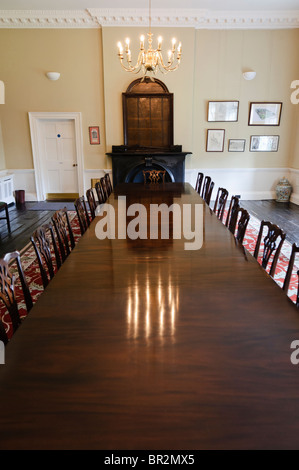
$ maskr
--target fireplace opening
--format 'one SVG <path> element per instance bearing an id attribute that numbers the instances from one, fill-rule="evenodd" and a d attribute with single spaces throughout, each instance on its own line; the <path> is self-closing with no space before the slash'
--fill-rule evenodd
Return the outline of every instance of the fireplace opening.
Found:
<path id="1" fill-rule="evenodd" d="M 173 174 L 170 169 L 166 166 L 157 163 L 151 162 L 153 163 L 149 166 L 144 164 L 141 164 L 137 165 L 128 172 L 126 176 L 125 181 L 127 183 L 143 183 L 144 181 L 143 170 L 164 170 L 166 171 L 165 176 L 165 182 L 175 182 L 175 178 Z"/>

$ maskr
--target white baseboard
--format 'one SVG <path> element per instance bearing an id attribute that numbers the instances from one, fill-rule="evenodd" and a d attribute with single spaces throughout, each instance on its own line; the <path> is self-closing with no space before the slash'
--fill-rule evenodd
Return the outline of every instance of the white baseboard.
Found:
<path id="1" fill-rule="evenodd" d="M 292 185 L 293 189 L 290 201 L 299 205 L 299 170 L 290 168 L 226 168 L 206 168 L 202 169 L 185 169 L 185 180 L 194 187 L 195 185 L 198 172 L 202 172 L 211 177 L 215 184 L 214 189 L 215 195 L 218 187 L 224 187 L 228 190 L 230 195 L 240 194 L 242 200 L 276 199 L 276 194 L 275 189 L 278 182 L 283 176 L 287 177 Z M 35 169 L 9 169 L 5 171 L 14 174 L 14 190 L 25 189 L 25 201 L 37 201 L 37 196 L 35 182 Z M 91 187 L 91 179 L 103 177 L 105 173 L 109 173 L 112 179 L 112 169 L 84 169 L 84 194 L 86 194 L 86 190 Z"/>
<path id="2" fill-rule="evenodd" d="M 276 199 L 276 194 L 275 189 L 278 182 L 281 178 L 285 176 L 289 179 L 289 168 L 216 168 L 206 168 L 202 169 L 187 169 L 185 173 L 186 175 L 186 182 L 189 182 L 194 188 L 198 172 L 202 172 L 206 176 L 210 176 L 214 182 L 214 193 L 215 195 L 219 187 L 223 187 L 227 189 L 230 195 L 240 195 L 242 200 Z M 299 170 L 298 172 L 298 181 L 299 179 Z M 298 190 L 299 188 L 299 180 L 298 182 Z"/>

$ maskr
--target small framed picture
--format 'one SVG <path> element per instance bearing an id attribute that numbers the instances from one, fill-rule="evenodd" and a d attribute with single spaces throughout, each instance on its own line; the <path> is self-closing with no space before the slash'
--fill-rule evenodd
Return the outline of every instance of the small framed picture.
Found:
<path id="1" fill-rule="evenodd" d="M 279 136 L 277 135 L 262 135 L 264 136 L 256 135 L 252 135 L 250 139 L 250 146 L 249 150 L 252 152 L 277 152 L 278 150 L 279 140 Z"/>
<path id="2" fill-rule="evenodd" d="M 207 133 L 206 152 L 223 152 L 224 148 L 224 144 L 225 130 L 223 129 L 209 129 L 208 128 Z"/>
<path id="3" fill-rule="evenodd" d="M 228 143 L 228 151 L 231 152 L 244 152 L 245 150 L 245 144 L 246 140 L 244 139 L 230 139 Z"/>
<path id="4" fill-rule="evenodd" d="M 238 121 L 239 101 L 209 101 L 208 108 L 208 122 L 233 122 Z"/>
<path id="5" fill-rule="evenodd" d="M 251 102 L 250 105 L 249 116 L 249 120 L 248 125 L 253 126 L 258 126 L 262 125 L 271 126 L 279 126 L 280 122 L 282 106 L 282 102 Z"/>
<path id="6" fill-rule="evenodd" d="M 99 127 L 97 126 L 92 126 L 94 127 L 89 127 L 89 135 L 90 143 L 91 145 L 100 144 L 100 140 Z"/>

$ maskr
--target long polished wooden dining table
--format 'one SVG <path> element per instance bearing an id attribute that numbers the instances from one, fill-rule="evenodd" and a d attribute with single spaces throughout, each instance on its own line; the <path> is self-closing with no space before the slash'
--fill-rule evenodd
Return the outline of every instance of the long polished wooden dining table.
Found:
<path id="1" fill-rule="evenodd" d="M 185 250 L 184 239 L 98 239 L 96 229 L 100 217 L 96 217 L 5 349 L 5 365 L 0 365 L 0 449 L 129 449 L 133 450 L 176 449 L 299 449 L 299 366 L 291 362 L 291 342 L 299 338 L 299 312 L 281 289 L 257 262 L 240 244 L 188 183 L 167 183 L 163 185 L 121 184 L 115 188 L 108 201 L 117 212 L 118 196 L 126 196 L 127 204 L 177 203 L 181 206 L 201 204 L 203 208 L 203 246 L 197 250 Z"/>

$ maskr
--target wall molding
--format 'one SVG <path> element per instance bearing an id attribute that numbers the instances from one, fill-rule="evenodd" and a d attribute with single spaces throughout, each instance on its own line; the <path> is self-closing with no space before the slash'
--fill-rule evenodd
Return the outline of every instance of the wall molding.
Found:
<path id="1" fill-rule="evenodd" d="M 152 21 L 152 26 L 169 27 L 192 27 L 198 29 L 286 29 L 299 28 L 299 10 L 263 11 L 215 11 L 204 9 L 185 9 L 153 9 L 151 13 Z M 113 9 L 90 8 L 83 10 L 0 10 L 0 28 L 97 28 L 109 26 L 148 26 L 148 9 L 131 9 L 127 8 Z"/>
<path id="2" fill-rule="evenodd" d="M 199 169 L 185 169 L 185 180 L 194 187 L 199 170 L 206 175 L 210 175 L 215 184 L 214 195 L 219 187 L 226 187 L 229 192 L 229 197 L 234 194 L 240 194 L 242 200 L 276 199 L 276 193 L 275 188 L 279 180 L 284 176 L 288 178 L 293 187 L 293 191 L 291 195 L 291 201 L 299 206 L 299 169 L 285 168 L 203 168 Z M 14 174 L 14 190 L 19 189 L 25 189 L 25 195 L 26 201 L 38 201 L 35 180 L 35 169 L 6 169 L 5 173 L 10 174 Z M 106 172 L 111 175 L 112 169 L 84 169 L 84 194 L 86 194 L 86 190 L 91 187 L 91 178 L 101 178 Z"/>

